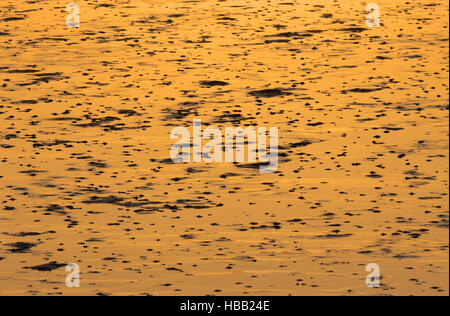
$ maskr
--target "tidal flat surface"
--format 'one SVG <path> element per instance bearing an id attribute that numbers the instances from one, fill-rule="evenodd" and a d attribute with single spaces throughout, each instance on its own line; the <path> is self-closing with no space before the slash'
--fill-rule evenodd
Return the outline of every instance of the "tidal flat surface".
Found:
<path id="1" fill-rule="evenodd" d="M 0 295 L 449 295 L 448 124 L 448 2 L 443 0 L 380 1 L 382 27 L 367 28 L 363 1 L 295 0 L 289 2 L 261 0 L 231 1 L 123 0 L 75 1 L 81 8 L 81 28 L 66 27 L 66 1 L 0 1 Z M 280 163 L 276 174 L 261 174 L 253 165 L 226 163 L 171 163 L 169 151 L 174 141 L 168 137 L 175 126 L 191 127 L 196 117 L 209 126 L 279 127 Z M 367 288 L 365 267 L 372 262 L 381 266 L 381 288 Z M 67 288 L 65 264 L 77 263 L 81 270 L 81 288 Z"/>

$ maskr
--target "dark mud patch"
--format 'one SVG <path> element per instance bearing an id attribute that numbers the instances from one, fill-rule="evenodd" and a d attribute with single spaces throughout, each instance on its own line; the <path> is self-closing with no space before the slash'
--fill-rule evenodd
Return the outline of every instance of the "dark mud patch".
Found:
<path id="1" fill-rule="evenodd" d="M 57 233 L 54 231 L 50 231 L 42 233 L 34 232 L 29 232 L 11 233 L 2 233 L 5 235 L 16 237 L 24 237 L 37 236 L 45 234 L 52 234 Z"/>
<path id="2" fill-rule="evenodd" d="M 49 147 L 61 145 L 65 145 L 70 143 L 74 143 L 73 141 L 61 140 L 56 140 L 52 142 L 35 142 L 33 145 L 34 148 L 45 147 Z"/>
<path id="3" fill-rule="evenodd" d="M 118 109 L 118 114 L 124 115 L 128 117 L 133 116 L 138 116 L 142 115 L 137 112 L 133 110 L 127 109 L 120 109 L 119 111 Z"/>
<path id="4" fill-rule="evenodd" d="M 302 141 L 297 143 L 293 143 L 289 145 L 289 148 L 296 148 L 305 147 L 313 144 L 313 142 L 306 140 L 304 141 Z"/>
<path id="5" fill-rule="evenodd" d="M 40 70 L 32 69 L 10 69 L 12 70 L 8 70 L 7 73 L 12 74 L 33 74 L 39 72 L 40 72 Z"/>
<path id="6" fill-rule="evenodd" d="M 339 31 L 355 33 L 361 33 L 365 31 L 369 31 L 368 30 L 367 28 L 354 27 L 350 27 L 348 28 L 344 28 L 339 30 Z"/>
<path id="7" fill-rule="evenodd" d="M 345 94 L 348 93 L 369 93 L 379 91 L 386 89 L 386 87 L 382 87 L 378 88 L 356 88 L 348 90 L 345 90 L 341 92 Z"/>
<path id="8" fill-rule="evenodd" d="M 239 168 L 250 169 L 260 169 L 262 167 L 270 166 L 270 163 L 268 162 L 266 163 L 262 162 L 258 162 L 260 163 L 255 163 L 239 164 L 235 164 L 235 166 Z"/>
<path id="9" fill-rule="evenodd" d="M 116 204 L 124 201 L 124 199 L 123 198 L 115 197 L 117 196 L 101 197 L 94 196 L 89 199 L 91 200 L 84 201 L 81 203 L 88 204 Z"/>
<path id="10" fill-rule="evenodd" d="M 239 114 L 225 114 L 218 116 L 214 119 L 213 123 L 220 124 L 229 123 L 233 123 L 238 124 L 242 122 L 242 121 L 246 121 L 255 119 L 255 117 L 244 117 L 243 115 Z"/>
<path id="11" fill-rule="evenodd" d="M 99 118 L 92 118 L 90 123 L 74 124 L 74 126 L 79 127 L 96 127 L 103 126 L 103 124 L 110 123 L 116 121 L 120 121 L 121 119 L 116 117 L 108 116 L 107 117 Z"/>
<path id="12" fill-rule="evenodd" d="M 278 230 L 282 228 L 281 223 L 275 222 L 273 223 L 270 224 L 272 225 L 266 225 L 254 226 L 249 229 L 256 230 L 262 230 L 273 229 Z"/>
<path id="13" fill-rule="evenodd" d="M 195 116 L 199 115 L 198 111 L 199 107 L 199 104 L 195 102 L 185 102 L 178 104 L 176 107 L 163 109 L 162 111 L 165 115 L 165 121 L 180 120 L 185 118 L 191 115 Z"/>
<path id="14" fill-rule="evenodd" d="M 226 86 L 230 85 L 229 84 L 228 82 L 220 81 L 201 81 L 200 84 L 201 86 L 206 87 Z"/>
<path id="15" fill-rule="evenodd" d="M 48 83 L 52 81 L 59 81 L 64 79 L 68 79 L 69 77 L 62 76 L 62 72 L 57 72 L 55 73 L 46 73 L 34 74 L 35 78 L 31 81 L 26 83 L 21 83 L 17 85 L 22 86 L 26 86 L 35 85 L 43 82 L 44 83 Z M 33 70 L 27 70 L 26 69 L 27 73 L 32 73 Z"/>
<path id="16" fill-rule="evenodd" d="M 326 239 L 332 239 L 343 238 L 347 238 L 353 236 L 353 234 L 329 234 L 325 235 L 320 235 L 315 238 Z"/>
<path id="17" fill-rule="evenodd" d="M 1 20 L 4 22 L 9 22 L 16 21 L 25 20 L 25 17 L 8 17 L 10 18 L 5 18 Z"/>
<path id="18" fill-rule="evenodd" d="M 89 166 L 97 168 L 106 168 L 109 166 L 105 163 L 101 162 L 89 162 Z"/>
<path id="19" fill-rule="evenodd" d="M 13 253 L 22 253 L 29 252 L 29 250 L 37 245 L 36 243 L 21 242 L 18 242 L 9 244 L 5 245 L 13 248 L 7 250 L 10 252 Z"/>
<path id="20" fill-rule="evenodd" d="M 49 263 L 35 266 L 31 267 L 24 267 L 24 269 L 28 269 L 43 272 L 50 272 L 54 270 L 58 269 L 67 265 L 67 264 L 58 263 L 55 261 Z"/>
<path id="21" fill-rule="evenodd" d="M 292 95 L 292 93 L 280 88 L 277 88 L 273 89 L 268 89 L 253 91 L 248 94 L 255 97 L 264 98 L 270 98 L 274 97 L 283 96 Z"/>
<path id="22" fill-rule="evenodd" d="M 55 204 L 50 204 L 52 205 L 47 206 L 44 212 L 44 215 L 52 215 L 56 214 L 61 215 L 67 215 L 67 213 L 68 212 L 64 211 L 65 207 Z"/>

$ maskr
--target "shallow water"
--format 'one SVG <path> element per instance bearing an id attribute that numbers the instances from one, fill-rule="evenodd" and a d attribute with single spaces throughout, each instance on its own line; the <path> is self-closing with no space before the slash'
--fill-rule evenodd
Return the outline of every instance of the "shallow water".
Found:
<path id="1" fill-rule="evenodd" d="M 65 4 L 54 1 L 1 1 L 0 6 L 0 240 L 0 295 L 126 295 L 449 295 L 448 244 L 448 2 L 441 0 L 422 0 L 412 3 L 396 0 L 380 2 L 382 27 L 366 28 L 364 4 L 358 1 L 255 1 L 76 1 L 81 7 L 81 28 L 67 28 Z M 191 127 L 194 118 L 217 127 L 246 126 L 279 127 L 280 163 L 277 174 L 263 174 L 244 165 L 195 163 L 169 164 L 170 132 L 175 126 Z M 77 263 L 81 270 L 81 288 L 66 288 L 65 264 Z M 365 266 L 371 263 L 379 264 L 382 276 L 380 289 L 367 288 Z M 267 89 L 279 89 L 281 95 L 253 93 Z"/>

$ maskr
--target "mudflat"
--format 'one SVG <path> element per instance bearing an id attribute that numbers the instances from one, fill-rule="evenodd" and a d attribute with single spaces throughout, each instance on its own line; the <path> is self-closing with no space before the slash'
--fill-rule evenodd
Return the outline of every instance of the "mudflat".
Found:
<path id="1" fill-rule="evenodd" d="M 245 0 L 227 1 L 128 0 L 76 1 L 80 8 L 80 28 L 66 26 L 66 4 L 59 1 L 15 1 L 1 1 L 0 7 L 0 295 L 449 295 L 448 124 L 448 2 L 443 0 L 380 1 L 381 27 L 367 27 L 365 5 L 359 1 L 289 1 Z M 170 131 L 177 126 L 191 128 L 194 119 L 221 128 L 232 126 L 278 127 L 279 131 L 279 163 L 277 172 L 263 175 L 253 163 L 172 163 Z M 372 289 L 366 286 L 366 265 L 374 263 L 381 267 L 381 287 Z M 67 288 L 65 265 L 75 263 L 81 268 L 80 288 Z"/>

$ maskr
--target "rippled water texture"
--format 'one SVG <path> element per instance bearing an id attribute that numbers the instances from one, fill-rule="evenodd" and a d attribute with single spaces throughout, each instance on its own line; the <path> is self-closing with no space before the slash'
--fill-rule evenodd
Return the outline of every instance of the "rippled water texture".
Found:
<path id="1" fill-rule="evenodd" d="M 365 3 L 359 1 L 303 0 L 288 1 L 246 0 L 226 1 L 124 0 L 76 1 L 81 10 L 81 28 L 66 27 L 65 1 L 0 1 L 0 294 L 53 295 L 143 295 L 449 295 L 448 241 L 448 2 L 443 0 L 379 1 L 382 27 L 367 28 Z M 170 160 L 170 131 L 177 126 L 191 127 L 195 117 L 212 126 L 279 127 L 280 162 L 277 174 L 260 174 L 253 164 L 199 163 L 172 164 Z M 378 263 L 382 276 L 380 289 L 366 287 L 366 264 Z M 67 288 L 65 264 L 77 263 L 81 270 L 81 288 Z"/>

